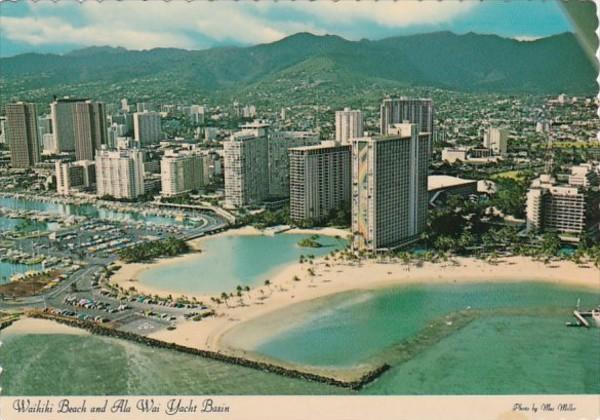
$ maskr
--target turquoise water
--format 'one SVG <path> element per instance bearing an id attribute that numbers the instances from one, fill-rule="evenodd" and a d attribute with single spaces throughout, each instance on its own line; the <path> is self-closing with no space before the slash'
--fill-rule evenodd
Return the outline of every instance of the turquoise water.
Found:
<path id="1" fill-rule="evenodd" d="M 298 246 L 298 241 L 311 236 L 296 234 L 278 234 L 273 236 L 257 235 L 224 236 L 212 238 L 202 243 L 202 253 L 193 258 L 174 264 L 154 268 L 143 272 L 140 277 L 140 282 L 156 288 L 182 293 L 203 293 L 210 294 L 233 291 L 239 285 L 251 287 L 261 285 L 281 266 L 297 261 L 301 255 L 323 256 L 334 250 L 345 247 L 346 241 L 321 235 L 318 241 L 325 246 L 318 248 L 305 248 Z"/>
<path id="2" fill-rule="evenodd" d="M 543 284 L 517 283 L 513 284 L 439 285 L 418 285 L 384 290 L 348 293 L 307 303 L 304 309 L 299 305 L 290 316 L 284 310 L 274 314 L 268 319 L 245 325 L 245 332 L 237 340 L 237 345 L 242 347 L 245 335 L 264 336 L 263 342 L 258 339 L 249 350 L 254 350 L 269 356 L 302 364 L 322 366 L 349 366 L 375 359 L 383 350 L 417 334 L 428 327 L 433 320 L 468 307 L 472 310 L 483 311 L 486 319 L 513 313 L 515 321 L 524 316 L 535 318 L 537 312 L 541 321 L 547 316 L 554 316 L 553 329 L 545 341 L 531 343 L 533 352 L 538 345 L 553 347 L 554 337 L 559 333 L 578 335 L 577 329 L 564 328 L 564 321 L 571 320 L 570 313 L 580 297 L 582 307 L 592 307 L 600 303 L 600 294 Z M 287 326 L 283 332 L 270 338 L 264 331 L 281 331 L 280 325 Z M 476 341 L 471 343 L 474 355 L 480 353 L 478 348 L 485 343 Z M 515 331 L 526 336 L 530 335 L 529 328 L 514 327 Z M 600 352 L 600 342 L 596 342 L 596 349 Z"/>
<path id="3" fill-rule="evenodd" d="M 12 276 L 17 273 L 24 273 L 28 271 L 41 270 L 41 264 L 36 264 L 30 265 L 10 263 L 5 261 L 0 261 L 0 284 L 4 284 L 9 282 Z"/>
<path id="4" fill-rule="evenodd" d="M 599 293 L 542 284 L 525 283 L 508 285 L 420 286 L 344 294 L 310 303 L 296 305 L 246 328 L 260 331 L 266 339 L 256 347 L 261 351 L 283 359 L 338 366 L 368 360 L 389 361 L 393 368 L 358 393 L 381 395 L 418 394 L 598 394 L 600 388 L 600 330 L 564 327 L 577 298 L 581 298 L 582 306 L 586 308 L 598 303 Z M 4 368 L 0 383 L 6 395 L 83 394 L 177 394 L 182 393 L 253 394 L 319 394 L 356 393 L 348 390 L 297 380 L 113 339 L 90 336 L 42 335 L 13 335 L 0 331 L 0 359 Z M 481 315 L 461 329 L 457 329 L 400 361 L 407 352 L 406 344 L 414 337 L 426 334 L 434 322 L 449 311 L 463 308 L 467 302 Z M 289 331 L 277 332 L 280 325 L 292 326 Z"/>
<path id="5" fill-rule="evenodd" d="M 251 369 L 234 366 L 185 354 L 143 346 L 115 339 L 93 336 L 61 335 L 34 335 L 8 334 L 4 331 L 0 336 L 3 344 L 0 348 L 0 358 L 4 370 L 0 378 L 3 395 L 75 395 L 198 394 L 338 394 L 346 391 L 338 388 L 315 383 L 291 379 Z"/>
<path id="6" fill-rule="evenodd" d="M 0 207 L 16 210 L 32 210 L 60 216 L 83 216 L 93 218 L 126 222 L 143 222 L 152 224 L 167 225 L 180 223 L 173 218 L 160 216 L 148 215 L 131 212 L 121 212 L 97 207 L 89 204 L 77 205 L 46 202 L 14 198 L 10 197 L 0 197 Z"/>

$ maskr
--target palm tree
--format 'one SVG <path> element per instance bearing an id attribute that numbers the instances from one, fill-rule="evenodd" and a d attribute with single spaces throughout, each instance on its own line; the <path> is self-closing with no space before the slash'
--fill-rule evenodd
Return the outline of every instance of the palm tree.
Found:
<path id="1" fill-rule="evenodd" d="M 230 307 L 228 302 L 229 296 L 226 292 L 222 292 L 221 295 L 221 297 L 226 304 L 228 308 Z"/>

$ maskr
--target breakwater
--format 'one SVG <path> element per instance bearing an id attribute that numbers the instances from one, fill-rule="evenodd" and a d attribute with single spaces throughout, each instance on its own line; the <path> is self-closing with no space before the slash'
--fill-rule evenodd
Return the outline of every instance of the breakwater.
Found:
<path id="1" fill-rule="evenodd" d="M 276 364 L 271 362 L 256 360 L 246 357 L 242 357 L 213 351 L 198 349 L 167 342 L 104 326 L 91 322 L 59 316 L 41 311 L 32 311 L 25 313 L 28 317 L 51 320 L 66 325 L 83 329 L 93 334 L 123 339 L 153 347 L 167 349 L 195 355 L 239 366 L 272 373 L 291 378 L 316 382 L 355 390 L 359 390 L 376 379 L 389 369 L 390 365 L 384 363 L 353 377 L 344 379 L 331 375 L 327 375 Z"/>

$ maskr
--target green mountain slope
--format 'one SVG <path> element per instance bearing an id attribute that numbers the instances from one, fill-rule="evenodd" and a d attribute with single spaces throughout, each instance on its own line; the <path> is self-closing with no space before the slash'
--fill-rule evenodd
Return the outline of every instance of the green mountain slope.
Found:
<path id="1" fill-rule="evenodd" d="M 389 38 L 377 41 L 349 41 L 337 36 L 317 36 L 306 33 L 300 33 L 273 43 L 243 48 L 217 48 L 201 51 L 192 51 L 162 48 L 144 51 L 129 51 L 122 48 L 92 47 L 60 56 L 49 54 L 25 54 L 0 60 L 1 102 L 16 99 L 46 101 L 53 95 L 75 94 L 114 99 L 121 95 L 183 99 L 200 95 L 234 95 L 238 92 L 261 88 L 273 91 L 281 79 L 286 81 L 287 88 L 302 86 L 308 81 L 328 81 L 338 89 L 346 89 L 358 84 L 370 83 L 399 86 L 427 86 L 466 91 L 549 94 L 565 93 L 593 95 L 597 90 L 595 69 L 572 34 L 566 33 L 530 42 L 521 42 L 492 35 L 467 34 L 459 35 L 448 32 L 433 33 Z"/>

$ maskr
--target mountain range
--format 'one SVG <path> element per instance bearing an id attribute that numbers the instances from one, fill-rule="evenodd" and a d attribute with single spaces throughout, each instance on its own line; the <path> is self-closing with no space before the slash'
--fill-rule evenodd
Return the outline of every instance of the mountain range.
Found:
<path id="1" fill-rule="evenodd" d="M 292 85 L 296 82 L 334 78 L 342 90 L 345 84 L 391 83 L 401 86 L 425 86 L 460 91 L 510 93 L 595 95 L 598 89 L 596 82 L 597 70 L 571 32 L 530 41 L 521 41 L 497 36 L 471 33 L 460 35 L 449 32 L 430 33 L 373 40 L 350 41 L 334 35 L 319 36 L 306 33 L 299 33 L 275 42 L 248 47 L 231 47 L 194 51 L 166 48 L 138 51 L 107 47 L 89 47 L 62 55 L 31 53 L 0 59 L 1 99 L 3 103 L 14 98 L 30 100 L 67 92 L 92 96 L 94 90 L 115 91 L 134 89 L 137 96 L 150 96 L 160 92 L 176 92 L 183 95 L 191 91 L 205 95 L 262 87 L 268 90 L 270 85 L 284 78 Z"/>

